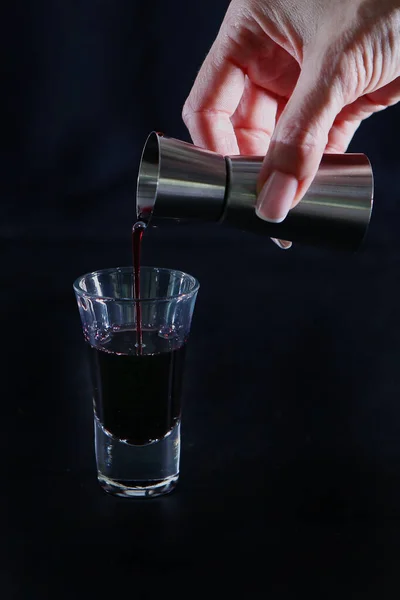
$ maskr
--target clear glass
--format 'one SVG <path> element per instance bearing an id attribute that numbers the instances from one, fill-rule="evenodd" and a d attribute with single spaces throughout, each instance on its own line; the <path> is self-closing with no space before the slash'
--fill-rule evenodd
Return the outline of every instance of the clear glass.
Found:
<path id="1" fill-rule="evenodd" d="M 156 496 L 170 492 L 175 488 L 179 477 L 181 413 L 182 409 L 182 384 L 186 349 L 199 285 L 195 278 L 181 271 L 149 267 L 140 267 L 140 299 L 134 298 L 134 273 L 131 266 L 97 271 L 81 276 L 73 283 L 86 343 L 92 386 L 96 460 L 99 483 L 107 492 L 124 497 L 143 497 Z"/>

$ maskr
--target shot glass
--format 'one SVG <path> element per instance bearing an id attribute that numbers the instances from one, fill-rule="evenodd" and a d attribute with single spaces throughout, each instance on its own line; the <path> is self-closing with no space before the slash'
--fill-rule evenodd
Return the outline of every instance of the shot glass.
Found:
<path id="1" fill-rule="evenodd" d="M 125 497 L 147 497 L 163 495 L 172 491 L 178 482 L 181 444 L 180 436 L 182 403 L 182 387 L 185 356 L 199 284 L 194 277 L 181 271 L 162 268 L 140 267 L 140 298 L 134 296 L 134 271 L 132 267 L 99 270 L 79 277 L 73 284 L 87 348 L 93 398 L 95 450 L 98 480 L 103 489 L 112 494 Z"/>

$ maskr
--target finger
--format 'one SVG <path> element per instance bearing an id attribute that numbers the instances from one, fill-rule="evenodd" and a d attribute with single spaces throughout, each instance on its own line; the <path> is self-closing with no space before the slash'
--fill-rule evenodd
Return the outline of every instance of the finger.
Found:
<path id="1" fill-rule="evenodd" d="M 340 120 L 335 122 L 334 126 L 332 127 L 328 137 L 328 142 L 324 152 L 327 153 L 345 153 L 356 131 L 361 124 L 361 120 L 356 121 L 354 120 L 342 121 Z"/>
<path id="2" fill-rule="evenodd" d="M 243 155 L 266 155 L 272 135 L 274 130 L 278 104 L 278 100 L 276 96 L 254 83 L 246 76 L 244 91 L 238 107 L 232 117 L 231 121 L 233 125 L 240 153 Z"/>
<path id="3" fill-rule="evenodd" d="M 372 112 L 376 112 L 384 109 L 390 106 L 394 105 L 400 101 L 400 77 L 397 77 L 396 79 L 384 86 L 372 92 L 368 93 L 363 97 L 372 105 Z"/>
<path id="4" fill-rule="evenodd" d="M 275 238 L 270 238 L 278 247 L 284 250 L 291 248 L 292 244 L 292 242 L 291 241 L 283 240 Z"/>
<path id="5" fill-rule="evenodd" d="M 329 138 L 329 133 L 338 114 L 343 106 L 342 94 L 324 78 L 320 77 L 314 65 L 305 65 L 301 73 L 295 89 L 282 114 L 274 131 L 269 150 L 260 173 L 259 184 L 259 193 L 256 206 L 256 212 L 259 217 L 270 222 L 282 222 L 290 209 L 300 201 L 310 185 L 316 174 Z"/>
<path id="6" fill-rule="evenodd" d="M 234 155 L 239 153 L 239 149 L 231 119 L 238 106 L 244 90 L 245 80 L 245 75 L 241 68 L 228 59 L 228 43 L 218 37 L 201 67 L 191 91 L 185 103 L 182 113 L 183 120 L 188 129 L 194 144 L 225 155 Z"/>
<path id="7" fill-rule="evenodd" d="M 362 121 L 370 117 L 371 115 L 397 103 L 400 99 L 400 77 L 372 93 L 367 93 L 343 108 L 337 117 L 329 135 L 328 144 L 325 152 L 345 152 L 355 133 Z"/>

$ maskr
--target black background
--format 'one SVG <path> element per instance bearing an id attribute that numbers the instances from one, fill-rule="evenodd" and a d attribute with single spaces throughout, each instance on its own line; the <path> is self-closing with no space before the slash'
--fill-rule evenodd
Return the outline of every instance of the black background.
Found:
<path id="1" fill-rule="evenodd" d="M 354 137 L 350 150 L 364 152 L 371 158 L 376 180 L 374 215 L 363 247 L 355 256 L 296 246 L 283 253 L 267 239 L 218 226 L 163 227 L 146 232 L 142 262 L 187 270 L 201 282 L 194 319 L 186 373 L 181 482 L 173 495 L 144 502 L 107 497 L 97 485 L 93 452 L 91 401 L 83 354 L 83 338 L 72 288 L 73 279 L 86 271 L 131 263 L 130 229 L 134 218 L 134 190 L 139 158 L 147 134 L 154 129 L 189 141 L 180 112 L 199 67 L 218 30 L 228 2 L 165 2 L 32 0 L 7 5 L 0 20 L 2 78 L 0 211 L 2 384 L 0 430 L 1 472 L 0 482 L 1 598 L 91 598 L 101 593 L 162 595 L 176 592 L 191 597 L 203 586 L 206 594 L 242 590 L 247 594 L 261 592 L 274 598 L 292 598 L 316 590 L 324 598 L 398 597 L 400 497 L 399 318 L 399 152 L 397 142 L 400 111 L 399 105 L 367 120 Z"/>

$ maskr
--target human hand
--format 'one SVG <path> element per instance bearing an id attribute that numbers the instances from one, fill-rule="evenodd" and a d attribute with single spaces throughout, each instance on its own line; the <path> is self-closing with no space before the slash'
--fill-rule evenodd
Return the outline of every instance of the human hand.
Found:
<path id="1" fill-rule="evenodd" d="M 306 193 L 317 172 L 323 153 L 344 153 L 361 122 L 372 114 L 398 102 L 400 98 L 400 0 L 232 0 L 216 39 L 200 70 L 183 108 L 183 119 L 195 144 L 225 155 L 266 155 L 259 177 L 256 213 L 262 219 L 273 222 L 281 222 Z M 291 243 L 274 240 L 282 247 Z"/>

